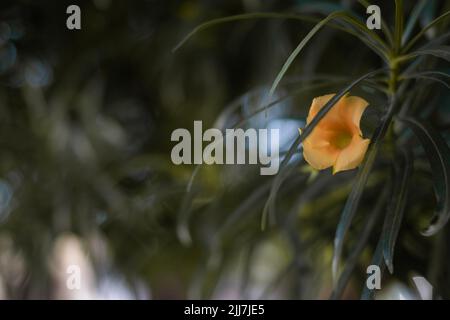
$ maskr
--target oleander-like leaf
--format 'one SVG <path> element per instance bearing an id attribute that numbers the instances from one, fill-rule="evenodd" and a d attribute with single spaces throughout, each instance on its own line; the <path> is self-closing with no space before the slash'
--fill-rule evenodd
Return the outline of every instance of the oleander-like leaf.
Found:
<path id="1" fill-rule="evenodd" d="M 189 228 L 189 223 L 190 215 L 192 211 L 192 202 L 194 198 L 195 194 L 195 190 L 193 187 L 194 180 L 202 166 L 196 165 L 191 175 L 188 183 L 186 188 L 186 192 L 183 198 L 180 208 L 178 212 L 177 222 L 177 226 L 176 230 L 178 238 L 183 245 L 188 246 L 192 243 L 192 239 Z"/>
<path id="2" fill-rule="evenodd" d="M 443 137 L 431 126 L 423 122 L 420 122 L 413 118 L 404 118 L 400 120 L 410 127 L 419 140 L 429 161 L 431 167 L 434 183 L 434 189 L 437 201 L 437 207 L 430 226 L 423 233 L 424 235 L 429 236 L 436 234 L 448 221 L 450 217 L 450 149 Z"/>
<path id="3" fill-rule="evenodd" d="M 427 49 L 420 49 L 416 51 L 409 54 L 403 56 L 398 59 L 398 61 L 406 61 L 417 57 L 429 55 L 444 59 L 445 60 L 449 62 L 450 62 L 450 46 L 438 46 L 438 47 Z"/>
<path id="4" fill-rule="evenodd" d="M 216 233 L 214 238 L 214 242 L 219 243 L 222 236 L 240 220 L 248 215 L 254 211 L 256 211 L 255 208 L 260 209 L 262 201 L 266 197 L 270 190 L 272 181 L 269 181 L 253 191 L 253 193 L 228 215 L 227 219 L 222 223 L 220 227 Z"/>
<path id="5" fill-rule="evenodd" d="M 274 180 L 272 189 L 268 199 L 263 210 L 261 225 L 262 229 L 265 229 L 267 217 L 270 209 L 274 210 L 274 203 L 276 199 L 276 192 L 280 187 L 284 178 L 287 165 L 301 142 L 305 140 L 320 121 L 343 96 L 347 94 L 350 90 L 363 81 L 385 71 L 385 69 L 379 69 L 368 73 L 360 77 L 342 89 L 332 97 L 317 114 L 309 124 L 305 128 L 302 133 L 294 142 L 291 146 L 288 153 L 285 157 L 280 165 L 279 171 Z"/>
<path id="6" fill-rule="evenodd" d="M 383 242 L 383 255 L 387 266 L 391 274 L 393 273 L 393 260 L 395 245 L 402 222 L 408 194 L 411 176 L 412 176 L 413 163 L 411 154 L 403 150 L 401 157 L 395 163 L 395 167 L 394 188 L 393 193 L 387 214 L 385 219 L 381 238 Z"/>
<path id="7" fill-rule="evenodd" d="M 283 181 L 286 177 L 288 172 L 293 167 L 289 167 L 288 164 L 294 154 L 299 147 L 302 141 L 301 136 L 298 136 L 292 144 L 289 149 L 287 153 L 283 159 L 280 165 L 278 174 L 275 177 L 272 184 L 269 196 L 266 202 L 262 213 L 261 222 L 261 229 L 264 231 L 267 223 L 267 218 L 269 210 L 274 210 L 276 197 L 277 192 L 281 186 Z M 271 216 L 276 214 L 272 211 Z"/>
<path id="8" fill-rule="evenodd" d="M 370 47 L 378 54 L 384 59 L 387 60 L 386 52 L 387 48 L 385 43 L 374 33 L 368 30 L 365 24 L 363 24 L 352 17 L 345 12 L 334 12 L 315 25 L 311 31 L 307 34 L 293 51 L 284 64 L 274 81 L 269 92 L 269 97 L 273 95 L 282 79 L 293 62 L 298 55 L 315 34 L 324 26 L 334 19 L 340 19 L 348 23 L 370 37 L 375 40 L 377 44 L 381 46 L 381 49 L 371 46 Z"/>
<path id="9" fill-rule="evenodd" d="M 388 196 L 391 191 L 391 187 L 385 187 L 378 198 L 376 204 L 374 208 L 368 215 L 364 224 L 364 226 L 360 232 L 357 237 L 358 240 L 356 245 L 352 250 L 351 254 L 346 261 L 345 267 L 341 274 L 340 273 L 339 279 L 329 299 L 335 300 L 340 298 L 347 285 L 351 275 L 355 267 L 362 252 L 366 246 L 370 235 L 378 219 L 385 208 L 386 202 Z"/>
<path id="10" fill-rule="evenodd" d="M 439 83 L 445 86 L 450 89 L 450 84 L 442 79 L 444 77 L 449 78 L 450 76 L 449 75 L 442 72 L 428 71 L 424 71 L 426 72 L 420 72 L 407 75 L 402 78 L 407 79 L 420 79 L 434 81 Z"/>
<path id="11" fill-rule="evenodd" d="M 414 7 L 414 8 L 410 15 L 404 31 L 403 33 L 402 40 L 402 44 L 405 44 L 406 42 L 409 38 L 412 32 L 421 13 L 429 0 L 420 0 Z"/>
<path id="12" fill-rule="evenodd" d="M 359 205 L 363 192 L 382 141 L 390 124 L 398 101 L 393 97 L 390 102 L 388 111 L 383 118 L 374 133 L 366 155 L 355 179 L 355 182 L 345 204 L 340 220 L 337 227 L 334 243 L 334 251 L 332 263 L 332 269 L 333 281 L 337 281 L 338 270 L 342 252 L 344 239 Z"/>
<path id="13" fill-rule="evenodd" d="M 449 17 L 450 17 L 450 11 L 448 11 L 435 19 L 422 29 L 408 44 L 404 47 L 403 52 L 408 52 L 414 45 L 428 30 Z"/>
<path id="14" fill-rule="evenodd" d="M 242 14 L 224 17 L 216 19 L 211 20 L 201 24 L 196 27 L 181 40 L 172 50 L 172 52 L 175 52 L 197 33 L 214 26 L 229 22 L 249 20 L 256 19 L 291 19 L 310 22 L 317 22 L 319 19 L 310 16 L 295 14 L 271 13 L 262 13 L 258 12 L 256 13 Z"/>

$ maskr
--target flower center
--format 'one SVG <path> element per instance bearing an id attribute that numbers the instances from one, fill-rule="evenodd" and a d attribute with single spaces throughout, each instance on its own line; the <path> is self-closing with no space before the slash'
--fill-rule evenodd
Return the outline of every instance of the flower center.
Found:
<path id="1" fill-rule="evenodd" d="M 350 143 L 352 139 L 352 137 L 351 133 L 347 132 L 343 131 L 345 132 L 341 132 L 337 133 L 337 134 L 333 140 L 332 143 L 335 147 L 339 149 L 343 149 L 347 147 Z"/>

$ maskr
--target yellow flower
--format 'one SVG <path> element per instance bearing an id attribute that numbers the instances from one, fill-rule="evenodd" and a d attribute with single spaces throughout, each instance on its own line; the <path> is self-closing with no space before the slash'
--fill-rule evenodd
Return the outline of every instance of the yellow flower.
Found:
<path id="1" fill-rule="evenodd" d="M 307 138 L 303 142 L 303 155 L 306 161 L 315 169 L 320 170 L 333 166 L 333 174 L 341 171 L 353 169 L 361 163 L 367 150 L 370 140 L 362 138 L 362 133 L 360 127 L 360 120 L 363 113 L 369 102 L 359 97 L 346 95 L 341 98 L 325 116 L 319 122 Z M 307 119 L 307 124 L 309 124 L 320 110 L 335 94 L 329 94 L 327 95 L 318 97 L 313 100 Z"/>

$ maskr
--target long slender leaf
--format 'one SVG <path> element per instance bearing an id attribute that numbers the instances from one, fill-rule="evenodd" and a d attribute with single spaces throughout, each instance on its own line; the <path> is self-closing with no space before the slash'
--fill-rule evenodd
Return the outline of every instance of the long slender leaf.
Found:
<path id="1" fill-rule="evenodd" d="M 196 34 L 201 31 L 220 24 L 230 22 L 257 19 L 287 19 L 308 22 L 320 23 L 322 20 L 306 15 L 293 14 L 275 13 L 265 13 L 258 12 L 256 13 L 242 14 L 226 17 L 210 20 L 196 27 L 177 44 L 172 50 L 173 53 L 181 47 L 191 38 Z M 327 23 L 328 26 L 358 37 L 363 42 L 375 52 L 385 59 L 387 58 L 386 54 L 375 45 L 370 42 L 367 38 L 348 28 L 343 27 L 335 23 Z M 370 37 L 374 39 L 385 51 L 387 48 L 383 41 L 379 38 L 377 34 L 370 30 L 365 29 L 363 24 L 358 22 L 357 20 L 351 17 L 345 12 L 341 12 L 339 15 L 345 19 L 351 24 L 358 27 L 363 34 L 370 34 Z"/>
<path id="2" fill-rule="evenodd" d="M 402 56 L 397 59 L 398 62 L 406 61 L 414 58 L 419 56 L 430 55 L 440 58 L 444 59 L 449 62 L 450 62 L 450 46 L 438 46 L 438 47 L 427 49 L 418 50 L 409 54 Z"/>
<path id="3" fill-rule="evenodd" d="M 439 83 L 445 86 L 450 89 L 450 85 L 439 77 L 440 75 L 443 76 L 439 73 L 435 73 L 425 72 L 423 73 L 419 73 L 413 74 L 406 76 L 402 77 L 405 79 L 421 79 L 434 81 Z"/>
<path id="4" fill-rule="evenodd" d="M 183 198 L 182 203 L 178 212 L 177 224 L 177 228 L 176 230 L 178 238 L 183 245 L 188 246 L 191 244 L 192 240 L 189 228 L 189 221 L 190 215 L 192 211 L 191 205 L 194 197 L 194 191 L 193 184 L 194 180 L 198 173 L 201 167 L 199 164 L 194 169 L 191 175 L 188 183 L 186 188 L 186 192 Z"/>
<path id="5" fill-rule="evenodd" d="M 301 138 L 303 142 L 307 138 L 314 128 L 336 103 L 353 88 L 364 80 L 372 77 L 382 72 L 386 72 L 386 69 L 378 69 L 370 72 L 358 78 L 345 87 L 332 97 L 317 114 L 304 130 L 302 130 Z"/>
<path id="6" fill-rule="evenodd" d="M 423 9 L 425 8 L 426 4 L 429 0 L 420 0 L 415 6 L 411 14 L 410 15 L 404 31 L 403 33 L 402 40 L 402 44 L 405 44 L 407 40 L 408 40 Z"/>
<path id="7" fill-rule="evenodd" d="M 383 228 L 382 236 L 381 238 L 383 242 L 383 255 L 387 266 L 391 274 L 393 273 L 393 258 L 395 245 L 403 218 L 405 208 L 408 195 L 409 185 L 412 173 L 412 156 L 407 152 L 403 150 L 401 159 L 395 163 L 395 174 L 394 181 L 395 181 L 392 199 L 386 216 Z"/>
<path id="8" fill-rule="evenodd" d="M 261 107 L 260 107 L 253 111 L 244 118 L 232 126 L 233 128 L 237 128 L 241 127 L 245 124 L 252 118 L 265 111 L 277 105 L 281 102 L 288 99 L 305 92 L 312 90 L 329 87 L 331 82 L 331 84 L 342 83 L 345 81 L 343 80 L 336 80 L 334 81 L 330 81 L 326 83 L 322 83 L 314 84 L 307 86 L 303 86 L 298 89 L 275 100 Z"/>
<path id="9" fill-rule="evenodd" d="M 347 285 L 347 284 L 359 258 L 367 243 L 370 235 L 380 215 L 385 207 L 387 198 L 390 192 L 390 187 L 384 188 L 379 197 L 374 208 L 368 215 L 361 231 L 357 237 L 358 241 L 353 250 L 347 261 L 344 269 L 340 276 L 336 286 L 331 294 L 330 299 L 334 300 L 340 298 Z"/>
<path id="10" fill-rule="evenodd" d="M 269 213 L 269 209 L 274 208 L 274 204 L 276 197 L 276 193 L 286 175 L 285 174 L 287 164 L 290 160 L 301 142 L 305 140 L 320 121 L 342 97 L 348 93 L 351 89 L 364 80 L 374 76 L 386 70 L 387 69 L 379 69 L 368 73 L 360 77 L 342 89 L 330 99 L 314 118 L 306 127 L 302 132 L 302 133 L 294 142 L 291 146 L 287 154 L 280 165 L 279 172 L 273 181 L 273 185 L 268 199 L 263 210 L 261 223 L 261 227 L 264 231 L 267 221 L 267 214 Z"/>
<path id="11" fill-rule="evenodd" d="M 414 45 L 428 30 L 444 20 L 450 16 L 450 11 L 448 11 L 432 21 L 417 34 L 404 48 L 403 52 L 408 52 Z"/>
<path id="12" fill-rule="evenodd" d="M 244 201 L 234 210 L 229 214 L 227 218 L 216 233 L 215 237 L 217 242 L 225 233 L 225 232 L 231 228 L 238 220 L 242 218 L 247 214 L 251 213 L 252 209 L 259 208 L 258 204 L 261 204 L 263 199 L 266 197 L 270 190 L 272 184 L 271 180 L 255 190 L 248 198 Z"/>
<path id="13" fill-rule="evenodd" d="M 401 76 L 400 78 L 406 78 L 410 77 L 414 78 L 416 76 L 434 76 L 439 77 L 439 76 L 447 78 L 450 78 L 450 74 L 443 72 L 430 70 L 428 71 L 423 71 L 415 73 L 409 73 Z"/>
<path id="14" fill-rule="evenodd" d="M 296 14 L 278 13 L 256 12 L 257 13 L 241 14 L 219 18 L 208 21 L 196 27 L 181 40 L 172 50 L 172 53 L 176 51 L 181 47 L 190 39 L 195 35 L 200 32 L 214 26 L 230 22 L 250 20 L 255 19 L 278 19 L 297 20 L 307 22 L 317 23 L 321 20 L 312 16 Z M 347 29 L 336 24 L 329 24 L 330 27 L 355 35 L 355 33 Z"/>
<path id="15" fill-rule="evenodd" d="M 446 42 L 447 42 L 448 38 L 450 38 L 450 32 L 446 32 L 433 39 L 427 41 L 427 43 L 422 47 L 423 49 L 437 47 L 435 46 L 441 45 Z"/>
<path id="16" fill-rule="evenodd" d="M 437 207 L 430 226 L 423 233 L 424 235 L 429 236 L 436 234 L 448 221 L 450 217 L 450 149 L 442 136 L 431 126 L 412 118 L 402 118 L 401 120 L 410 127 L 420 142 L 430 163 L 434 182 L 434 189 L 437 201 Z"/>
<path id="17" fill-rule="evenodd" d="M 382 141 L 390 124 L 397 105 L 397 100 L 395 96 L 391 98 L 388 111 L 383 118 L 380 124 L 375 131 L 371 140 L 367 154 L 359 170 L 352 189 L 344 207 L 340 220 L 337 227 L 334 243 L 334 252 L 332 266 L 333 281 L 337 281 L 338 270 L 343 247 L 343 242 L 346 234 L 350 226 L 357 209 L 363 193 L 363 191 L 368 179 Z"/>
<path id="18" fill-rule="evenodd" d="M 310 40 L 321 28 L 332 20 L 338 18 L 340 18 L 356 27 L 360 29 L 362 28 L 363 32 L 367 32 L 367 29 L 365 25 L 363 26 L 354 19 L 344 12 L 336 12 L 329 15 L 321 21 L 315 25 L 311 31 L 305 36 L 299 44 L 293 51 L 284 64 L 274 81 L 269 92 L 269 97 L 273 95 L 282 79 L 290 66 L 298 55 Z M 383 41 L 377 36 L 378 43 L 380 43 L 385 49 L 386 47 Z M 385 52 L 381 51 L 380 56 L 386 59 Z"/>
<path id="19" fill-rule="evenodd" d="M 280 165 L 278 174 L 275 177 L 272 184 L 270 193 L 263 210 L 261 220 L 261 229 L 264 231 L 267 223 L 267 216 L 270 208 L 274 208 L 274 204 L 276 197 L 277 190 L 279 189 L 285 177 L 287 176 L 286 173 L 288 166 L 287 166 L 292 157 L 297 149 L 300 145 L 302 141 L 301 136 L 298 136 L 289 148 L 288 152 L 284 158 Z"/>

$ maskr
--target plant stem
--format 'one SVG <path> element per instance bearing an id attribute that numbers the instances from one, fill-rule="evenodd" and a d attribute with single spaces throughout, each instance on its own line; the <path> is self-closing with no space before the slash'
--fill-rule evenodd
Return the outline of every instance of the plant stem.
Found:
<path id="1" fill-rule="evenodd" d="M 396 55 L 399 54 L 402 45 L 403 27 L 404 22 L 403 21 L 403 0 L 395 0 L 395 21 L 394 42 L 394 50 Z"/>
<path id="2" fill-rule="evenodd" d="M 388 91 L 391 95 L 395 95 L 395 94 L 397 87 L 399 71 L 399 63 L 395 56 L 390 59 L 389 64 L 390 71 L 388 85 Z"/>

